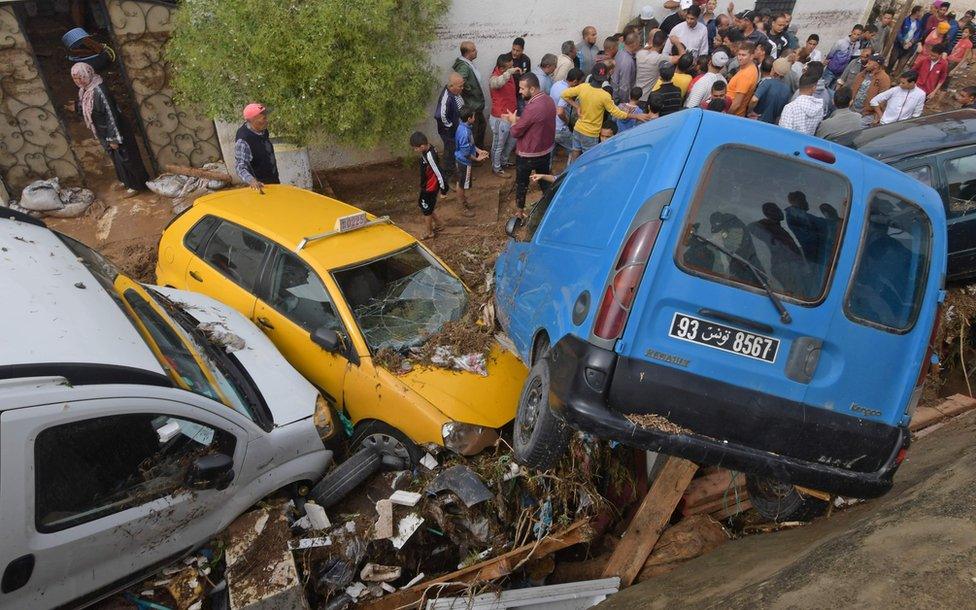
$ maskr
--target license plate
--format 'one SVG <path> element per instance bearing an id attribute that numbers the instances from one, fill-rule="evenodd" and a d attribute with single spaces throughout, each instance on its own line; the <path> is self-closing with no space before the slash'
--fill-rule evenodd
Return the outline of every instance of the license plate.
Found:
<path id="1" fill-rule="evenodd" d="M 778 339 L 757 334 L 675 312 L 669 332 L 670 337 L 714 348 L 738 355 L 771 363 L 775 362 L 780 344 Z"/>

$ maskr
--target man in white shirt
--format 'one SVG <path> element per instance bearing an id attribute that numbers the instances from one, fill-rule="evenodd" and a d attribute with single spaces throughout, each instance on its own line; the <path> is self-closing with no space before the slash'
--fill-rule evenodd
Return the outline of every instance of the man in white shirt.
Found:
<path id="1" fill-rule="evenodd" d="M 924 91 L 916 86 L 918 75 L 914 70 L 907 70 L 900 76 L 898 85 L 883 92 L 871 99 L 870 104 L 876 115 L 878 121 L 883 125 L 910 118 L 921 116 L 927 96 Z M 882 103 L 886 104 L 884 109 L 880 108 Z"/>
<path id="2" fill-rule="evenodd" d="M 691 52 L 696 58 L 700 55 L 707 55 L 709 46 L 707 26 L 698 22 L 702 10 L 696 5 L 692 5 L 685 12 L 684 22 L 678 24 L 671 30 L 670 35 L 678 38 L 685 47 L 686 51 Z M 666 57 L 671 55 L 672 45 L 670 36 L 664 46 L 663 53 Z"/>
<path id="3" fill-rule="evenodd" d="M 725 78 L 720 74 L 722 69 L 726 66 L 729 60 L 728 54 L 722 50 L 717 50 L 712 55 L 710 60 L 708 72 L 698 79 L 688 92 L 685 104 L 685 108 L 693 109 L 699 107 L 702 101 L 710 95 L 713 84 L 719 80 L 727 82 Z"/>

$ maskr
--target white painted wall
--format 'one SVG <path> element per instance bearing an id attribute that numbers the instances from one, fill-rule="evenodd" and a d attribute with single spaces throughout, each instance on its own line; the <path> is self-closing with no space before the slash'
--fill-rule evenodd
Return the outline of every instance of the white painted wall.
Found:
<path id="1" fill-rule="evenodd" d="M 597 28 L 599 45 L 606 36 L 619 31 L 636 12 L 633 0 L 494 0 L 488 3 L 481 0 L 454 0 L 434 43 L 432 58 L 440 85 L 432 92 L 426 110 L 430 117 L 419 127 L 439 146 L 433 119 L 433 106 L 457 56 L 460 41 L 471 39 L 478 47 L 478 59 L 474 62 L 481 71 L 485 87 L 498 55 L 510 51 L 512 39 L 522 36 L 526 41 L 525 51 L 535 66 L 545 53 L 558 54 L 562 42 L 569 40 L 579 41 L 583 26 L 592 25 Z M 381 161 L 391 158 L 388 150 L 365 151 L 325 145 L 310 151 L 312 167 L 317 170 L 345 167 L 358 164 Z"/>

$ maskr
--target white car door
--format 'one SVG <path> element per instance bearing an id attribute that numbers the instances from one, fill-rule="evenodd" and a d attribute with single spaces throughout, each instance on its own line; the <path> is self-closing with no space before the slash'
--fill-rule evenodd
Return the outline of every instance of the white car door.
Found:
<path id="1" fill-rule="evenodd" d="M 4 574 L 0 608 L 54 607 L 71 601 L 85 600 L 146 574 L 202 543 L 227 523 L 230 500 L 237 490 L 249 436 L 245 428 L 210 411 L 176 401 L 140 398 L 110 398 L 83 400 L 3 411 L 0 415 L 0 443 L 4 453 L 0 465 L 0 536 L 0 570 Z M 197 483 L 188 482 L 188 475 L 205 455 L 212 464 L 217 453 L 232 458 L 233 479 Z"/>

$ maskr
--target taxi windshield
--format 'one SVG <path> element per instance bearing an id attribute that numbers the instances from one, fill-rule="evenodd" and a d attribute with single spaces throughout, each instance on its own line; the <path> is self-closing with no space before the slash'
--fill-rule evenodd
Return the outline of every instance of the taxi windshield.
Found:
<path id="1" fill-rule="evenodd" d="M 408 248 L 362 265 L 335 272 L 334 277 L 356 320 L 367 344 L 374 353 L 384 349 L 400 351 L 419 345 L 427 338 L 441 330 L 446 323 L 460 318 L 468 301 L 463 284 L 429 254 L 416 244 Z"/>

